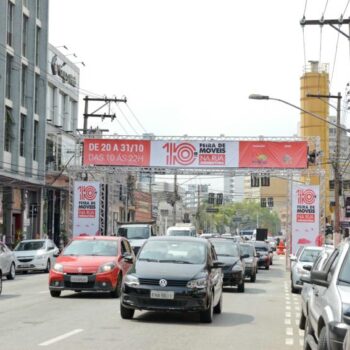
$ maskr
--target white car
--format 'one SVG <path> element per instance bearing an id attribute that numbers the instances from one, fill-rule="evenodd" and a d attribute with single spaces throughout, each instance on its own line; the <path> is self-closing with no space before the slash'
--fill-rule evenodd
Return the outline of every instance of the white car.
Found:
<path id="1" fill-rule="evenodd" d="M 50 269 L 55 260 L 54 256 L 58 254 L 59 250 L 52 240 L 48 239 L 34 239 L 32 240 L 23 240 L 15 247 L 14 251 L 16 258 L 16 270 L 24 272 L 31 271 L 42 271 L 49 272 Z"/>
<path id="2" fill-rule="evenodd" d="M 12 280 L 15 278 L 15 256 L 14 254 L 4 243 L 0 242 L 0 293 L 1 295 L 2 287 L 2 277 L 7 276 L 7 279 Z"/>
<path id="3" fill-rule="evenodd" d="M 309 277 L 311 268 L 309 268 L 310 270 L 305 269 L 306 266 L 312 267 L 315 261 L 324 248 L 320 247 L 310 246 L 305 246 L 298 258 L 294 259 L 294 264 L 291 270 L 291 293 L 297 293 L 302 290 L 303 282 L 301 281 L 301 277 Z"/>

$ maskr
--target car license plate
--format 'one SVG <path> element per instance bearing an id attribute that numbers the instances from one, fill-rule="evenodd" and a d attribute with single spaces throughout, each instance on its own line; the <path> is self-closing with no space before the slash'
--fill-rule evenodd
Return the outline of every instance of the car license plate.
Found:
<path id="1" fill-rule="evenodd" d="M 174 299 L 174 292 L 172 291 L 157 291 L 151 290 L 150 297 L 154 299 Z"/>
<path id="2" fill-rule="evenodd" d="M 77 276 L 72 276 L 70 277 L 70 281 L 73 283 L 87 283 L 88 281 L 88 276 L 75 275 Z"/>
<path id="3" fill-rule="evenodd" d="M 30 264 L 28 263 L 24 264 L 21 264 L 17 266 L 20 268 L 25 268 L 30 266 Z"/>

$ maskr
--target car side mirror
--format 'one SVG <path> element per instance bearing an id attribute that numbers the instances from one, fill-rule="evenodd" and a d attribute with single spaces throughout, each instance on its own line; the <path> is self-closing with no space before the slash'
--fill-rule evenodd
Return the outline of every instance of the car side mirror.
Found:
<path id="1" fill-rule="evenodd" d="M 298 259 L 293 255 L 291 255 L 290 257 L 290 261 L 294 262 Z"/>
<path id="2" fill-rule="evenodd" d="M 307 271 L 311 271 L 312 267 L 311 265 L 303 265 L 302 268 Z"/>
<path id="3" fill-rule="evenodd" d="M 315 284 L 320 286 L 327 287 L 329 286 L 329 282 L 327 281 L 328 273 L 324 271 L 311 271 L 310 277 L 311 283 Z"/>
<path id="4" fill-rule="evenodd" d="M 212 264 L 212 268 L 222 268 L 226 265 L 222 262 L 217 261 L 219 260 L 214 260 Z"/>
<path id="5" fill-rule="evenodd" d="M 126 252 L 126 254 L 125 252 L 122 256 L 124 261 L 128 263 L 133 263 L 133 261 L 134 259 L 132 254 Z"/>
<path id="6" fill-rule="evenodd" d="M 60 254 L 59 250 L 57 253 L 56 251 L 53 255 L 53 257 L 57 258 Z"/>

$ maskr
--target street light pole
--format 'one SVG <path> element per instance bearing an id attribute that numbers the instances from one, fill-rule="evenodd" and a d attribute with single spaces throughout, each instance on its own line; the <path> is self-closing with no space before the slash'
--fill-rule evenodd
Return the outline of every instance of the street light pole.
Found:
<path id="1" fill-rule="evenodd" d="M 299 110 L 333 126 L 336 128 L 336 157 L 334 167 L 334 180 L 335 202 L 335 225 L 334 229 L 337 236 L 340 232 L 340 214 L 339 199 L 340 177 L 339 169 L 340 149 L 340 129 L 348 133 L 350 130 L 345 128 L 340 125 L 340 114 L 341 110 L 340 106 L 341 102 L 341 95 L 339 92 L 337 96 L 325 96 L 328 97 L 337 98 L 338 101 L 337 106 L 337 119 L 336 124 L 311 112 L 303 109 L 293 104 L 281 99 L 271 97 L 266 95 L 254 94 L 249 95 L 249 99 L 260 100 L 272 100 L 281 102 Z M 338 241 L 339 237 L 336 237 Z M 334 243 L 340 243 L 336 242 Z"/>

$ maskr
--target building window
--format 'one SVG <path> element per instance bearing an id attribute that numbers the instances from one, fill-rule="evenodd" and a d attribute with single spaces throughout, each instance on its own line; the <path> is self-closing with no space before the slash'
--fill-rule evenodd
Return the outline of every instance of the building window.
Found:
<path id="1" fill-rule="evenodd" d="M 275 207 L 274 206 L 274 202 L 273 197 L 268 197 L 268 201 L 267 204 L 269 208 Z"/>
<path id="2" fill-rule="evenodd" d="M 35 52 L 35 60 L 36 66 L 39 66 L 39 49 L 40 41 L 41 31 L 39 27 L 36 27 L 36 35 Z"/>
<path id="3" fill-rule="evenodd" d="M 33 150 L 33 160 L 37 160 L 38 158 L 38 138 L 39 126 L 39 122 L 36 120 L 34 120 L 34 133 Z"/>
<path id="4" fill-rule="evenodd" d="M 12 111 L 10 108 L 6 107 L 5 122 L 5 146 L 4 144 L 5 151 L 10 152 L 11 152 L 12 148 L 13 134 L 13 122 Z"/>
<path id="5" fill-rule="evenodd" d="M 267 187 L 270 186 L 270 177 L 267 173 L 267 175 L 261 176 L 261 185 L 263 188 L 263 186 Z"/>
<path id="6" fill-rule="evenodd" d="M 69 131 L 74 131 L 74 122 L 76 115 L 76 107 L 77 103 L 75 101 L 71 100 L 71 107 L 70 120 Z"/>
<path id="7" fill-rule="evenodd" d="M 22 38 L 22 55 L 25 57 L 27 57 L 27 53 L 28 37 L 28 17 L 25 15 L 23 15 L 23 19 Z"/>
<path id="8" fill-rule="evenodd" d="M 8 1 L 8 5 L 7 20 L 7 44 L 10 46 L 12 46 L 13 42 L 13 23 L 14 7 L 13 3 L 10 1 Z"/>
<path id="9" fill-rule="evenodd" d="M 266 208 L 266 198 L 261 198 L 261 207 Z"/>
<path id="10" fill-rule="evenodd" d="M 260 187 L 260 178 L 258 174 L 251 174 L 251 187 Z"/>
<path id="11" fill-rule="evenodd" d="M 20 120 L 20 156 L 24 157 L 24 153 L 25 135 L 25 130 L 26 116 L 22 114 L 21 113 Z"/>
<path id="12" fill-rule="evenodd" d="M 48 87 L 47 94 L 47 119 L 48 121 L 52 121 L 54 120 L 54 116 L 55 98 L 55 89 L 53 86 L 49 85 Z"/>
<path id="13" fill-rule="evenodd" d="M 39 85 L 40 77 L 41 76 L 37 75 L 35 77 L 35 91 L 34 110 L 36 114 L 38 114 L 39 104 Z"/>
<path id="14" fill-rule="evenodd" d="M 27 84 L 27 67 L 24 65 L 22 65 L 22 72 L 21 89 L 21 106 L 27 108 L 26 94 Z"/>
<path id="15" fill-rule="evenodd" d="M 8 54 L 7 56 L 6 67 L 6 98 L 11 99 L 11 91 L 12 73 L 13 59 L 11 55 Z"/>

